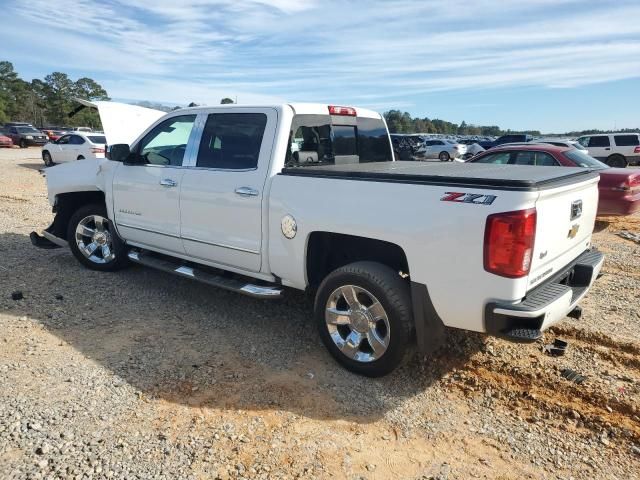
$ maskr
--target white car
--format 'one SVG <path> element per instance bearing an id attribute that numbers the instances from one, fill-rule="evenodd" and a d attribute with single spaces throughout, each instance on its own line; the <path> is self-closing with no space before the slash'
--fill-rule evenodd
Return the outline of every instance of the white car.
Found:
<path id="1" fill-rule="evenodd" d="M 427 159 L 438 159 L 443 162 L 447 162 L 463 156 L 467 153 L 467 146 L 448 139 L 429 139 L 424 142 L 420 148 L 416 150 L 416 155 L 422 156 Z"/>
<path id="2" fill-rule="evenodd" d="M 629 165 L 640 165 L 640 133 L 613 133 L 611 134 L 595 134 L 582 136 L 577 139 L 577 142 L 589 150 L 591 156 L 603 162 L 612 167 L 619 168 L 623 168 Z"/>
<path id="3" fill-rule="evenodd" d="M 554 138 L 541 138 L 533 141 L 532 143 L 543 143 L 558 146 L 571 148 L 575 148 L 581 151 L 586 154 L 589 154 L 589 150 L 577 141 L 573 140 L 562 139 Z"/>
<path id="4" fill-rule="evenodd" d="M 368 109 L 301 103 L 258 106 L 230 105 L 188 108 L 167 113 L 157 112 L 155 121 L 136 123 L 135 118 L 151 118 L 150 111 L 96 101 L 110 147 L 107 158 L 56 166 L 47 170 L 48 198 L 57 215 L 42 235 L 32 231 L 31 242 L 40 247 L 66 246 L 84 267 L 99 271 L 117 271 L 132 262 L 253 297 L 272 300 L 287 294 L 287 287 L 315 294 L 314 322 L 327 349 L 344 367 L 363 375 L 380 377 L 407 360 L 415 340 L 421 352 L 434 352 L 442 343 L 447 327 L 490 333 L 517 342 L 536 342 L 544 330 L 573 312 L 599 274 L 604 256 L 590 247 L 598 202 L 598 172 L 582 168 L 394 161 L 391 141 L 382 115 Z M 135 295 L 136 285 L 130 284 L 126 293 Z"/>
<path id="5" fill-rule="evenodd" d="M 43 146 L 42 157 L 44 162 L 47 167 L 57 164 L 92 158 L 104 158 L 106 139 L 104 134 L 77 132 L 65 134 L 55 141 L 51 141 Z"/>

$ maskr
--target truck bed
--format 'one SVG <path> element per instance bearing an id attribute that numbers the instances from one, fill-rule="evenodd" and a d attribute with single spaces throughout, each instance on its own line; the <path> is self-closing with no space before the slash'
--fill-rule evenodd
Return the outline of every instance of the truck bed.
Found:
<path id="1" fill-rule="evenodd" d="M 598 173 L 589 169 L 564 167 L 498 165 L 466 163 L 446 163 L 403 161 L 335 165 L 327 165 L 284 168 L 280 175 L 343 179 L 350 180 L 466 187 L 502 190 L 535 191 L 588 180 L 597 177 Z"/>

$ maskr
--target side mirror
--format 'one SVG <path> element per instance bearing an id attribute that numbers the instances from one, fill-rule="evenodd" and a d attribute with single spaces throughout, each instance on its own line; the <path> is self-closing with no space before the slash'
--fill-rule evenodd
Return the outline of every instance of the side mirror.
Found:
<path id="1" fill-rule="evenodd" d="M 108 146 L 105 153 L 105 157 L 110 160 L 120 162 L 124 162 L 130 155 L 130 148 L 128 144 L 115 144 Z"/>

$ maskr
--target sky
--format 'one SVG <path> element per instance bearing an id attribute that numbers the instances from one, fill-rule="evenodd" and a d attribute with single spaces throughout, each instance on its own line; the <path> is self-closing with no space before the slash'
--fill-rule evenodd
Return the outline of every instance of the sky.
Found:
<path id="1" fill-rule="evenodd" d="M 0 29 L 0 60 L 10 60 L 23 79 L 40 78 L 54 71 L 66 72 L 74 79 L 88 75 L 103 85 L 113 99 L 154 101 L 170 105 L 195 103 L 213 105 L 228 96 L 243 104 L 304 101 L 366 107 L 381 111 L 399 109 L 420 117 L 439 118 L 454 122 L 556 132 L 594 128 L 607 129 L 640 127 L 640 0 L 537 0 L 414 0 L 177 0 L 82 0 L 71 2 L 0 0 L 5 20 Z"/>

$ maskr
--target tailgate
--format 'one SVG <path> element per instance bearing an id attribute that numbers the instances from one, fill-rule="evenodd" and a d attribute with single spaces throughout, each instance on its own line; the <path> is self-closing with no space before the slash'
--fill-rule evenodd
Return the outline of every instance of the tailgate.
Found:
<path id="1" fill-rule="evenodd" d="M 554 273 L 559 271 L 586 250 L 590 245 L 598 204 L 598 177 L 559 187 L 541 190 L 536 204 L 537 216 L 536 236 L 529 279 L 529 289 L 543 281 Z"/>

